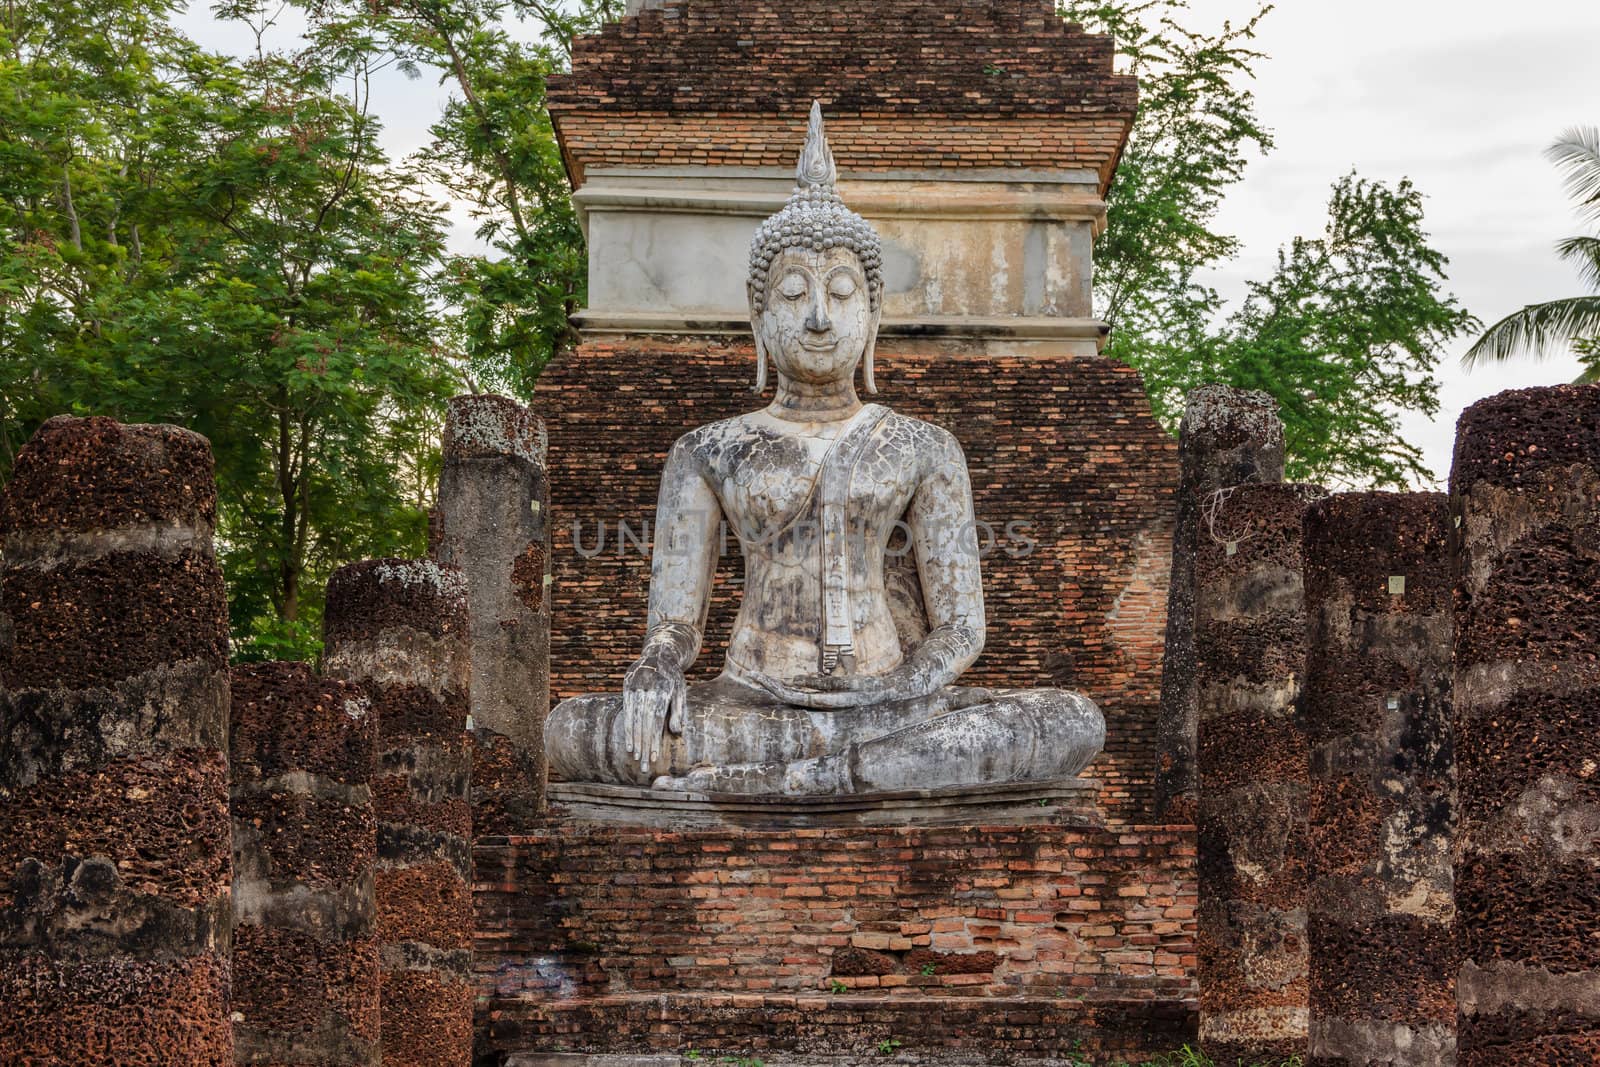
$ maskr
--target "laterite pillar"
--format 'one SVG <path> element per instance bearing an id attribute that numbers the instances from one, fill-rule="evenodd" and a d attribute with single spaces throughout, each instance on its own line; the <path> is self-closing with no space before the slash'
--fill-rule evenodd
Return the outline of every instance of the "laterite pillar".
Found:
<path id="1" fill-rule="evenodd" d="M 374 885 L 376 834 L 371 785 L 375 767 L 376 724 L 367 695 L 358 684 L 315 676 L 305 663 L 267 663 L 238 667 L 232 672 L 231 783 L 235 892 L 233 1019 L 237 1063 L 267 1065 L 291 1063 L 305 1067 L 375 1067 L 379 1062 L 379 996 Z"/>
<path id="2" fill-rule="evenodd" d="M 471 395 L 451 399 L 443 440 L 443 464 L 434 519 L 434 558 L 460 568 L 466 578 L 471 637 L 471 710 L 474 738 L 473 811 L 478 836 L 513 834 L 536 820 L 544 805 L 543 725 L 549 711 L 549 490 L 545 467 L 546 443 L 544 423 L 527 408 L 503 396 Z"/>
<path id="3" fill-rule="evenodd" d="M 1306 834 L 1308 755 L 1304 736 L 1295 721 L 1306 652 L 1301 540 L 1305 507 L 1325 493 L 1318 487 L 1282 484 L 1238 486 L 1215 493 L 1201 510 L 1195 557 L 1198 730 L 1199 858 L 1198 965 L 1201 1045 L 1219 1062 L 1305 1055 L 1307 1045 Z"/>
<path id="4" fill-rule="evenodd" d="M 1310 887 L 1307 918 L 1310 941 L 1310 1063 L 1316 1067 L 1447 1067 L 1455 1062 L 1455 1007 L 1451 849 L 1454 815 L 1454 772 L 1451 739 L 1451 577 L 1447 497 L 1442 493 L 1349 493 L 1312 504 L 1305 521 L 1305 579 L 1309 637 L 1302 720 L 1310 747 Z"/>
<path id="5" fill-rule="evenodd" d="M 427 560 L 385 559 L 342 567 L 329 581 L 325 617 L 328 674 L 366 686 L 378 724 L 378 771 L 372 782 L 377 821 L 376 915 L 380 957 L 382 1063 L 387 1067 L 466 1067 L 472 1047 L 470 742 L 467 733 L 469 660 L 466 581 L 459 569 Z"/>
<path id="6" fill-rule="evenodd" d="M 1600 742 L 1600 386 L 1559 386 L 1502 393 L 1469 407 L 1460 419 L 1450 488 L 1456 546 L 1455 729 L 1460 807 L 1454 870 L 1462 962 L 1458 978 L 1458 1062 L 1464 1067 L 1518 1064 L 1591 1064 L 1600 1061 Z"/>
<path id="7" fill-rule="evenodd" d="M 1209 384 L 1190 392 L 1179 431 L 1180 480 L 1177 497 L 1177 519 L 1173 539 L 1160 709 L 1156 725 L 1155 809 L 1157 820 L 1169 823 L 1194 822 L 1196 812 L 1197 663 L 1195 645 L 1195 555 L 1202 508 L 1218 490 L 1234 485 L 1283 482 L 1285 460 L 1283 429 L 1274 400 L 1268 394 Z"/>
<path id="8" fill-rule="evenodd" d="M 110 419 L 57 417 L 46 422 L 19 455 L 0 512 L 5 557 L 0 582 L 0 992 L 0 1064 L 232 1065 L 233 1051 L 228 1021 L 230 898 L 227 733 L 229 700 L 226 597 L 213 546 L 217 495 L 208 441 L 172 426 L 122 425 Z"/>

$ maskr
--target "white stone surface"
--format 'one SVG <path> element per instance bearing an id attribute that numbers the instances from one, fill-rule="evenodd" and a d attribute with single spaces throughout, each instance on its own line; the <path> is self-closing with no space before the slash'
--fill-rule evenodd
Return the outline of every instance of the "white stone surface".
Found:
<path id="1" fill-rule="evenodd" d="M 840 194 L 878 229 L 884 243 L 885 318 L 891 329 L 930 319 L 986 323 L 1028 330 L 1038 320 L 1079 320 L 1079 331 L 1094 336 L 1089 265 L 1093 234 L 1103 225 L 1105 206 L 1097 197 L 1093 174 L 1072 171 L 1059 176 L 1027 175 L 1005 181 L 991 173 L 969 181 L 922 175 L 860 176 L 840 181 Z M 760 221 L 784 203 L 793 180 L 775 172 L 682 167 L 661 169 L 591 170 L 575 197 L 589 238 L 589 303 L 581 315 L 586 323 L 602 324 L 632 316 L 678 321 L 677 333 L 703 321 L 748 322 L 743 282 L 750 239 Z"/>

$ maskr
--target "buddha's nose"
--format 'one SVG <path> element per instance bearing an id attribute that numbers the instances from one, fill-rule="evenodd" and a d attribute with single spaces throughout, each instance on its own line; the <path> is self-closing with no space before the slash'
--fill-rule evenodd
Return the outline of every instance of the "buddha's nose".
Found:
<path id="1" fill-rule="evenodd" d="M 811 299 L 805 326 L 808 331 L 818 333 L 824 333 L 831 330 L 832 325 L 825 306 L 825 298 L 819 290 Z"/>

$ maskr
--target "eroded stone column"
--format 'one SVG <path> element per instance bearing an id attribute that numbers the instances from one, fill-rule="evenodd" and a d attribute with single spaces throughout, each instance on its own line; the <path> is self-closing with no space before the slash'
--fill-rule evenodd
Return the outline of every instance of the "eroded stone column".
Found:
<path id="1" fill-rule="evenodd" d="M 473 813 L 478 836 L 515 833 L 535 819 L 543 806 L 545 777 L 543 726 L 549 711 L 549 656 L 550 618 L 547 594 L 549 569 L 548 483 L 545 470 L 546 440 L 543 422 L 524 406 L 498 395 L 457 396 L 450 401 L 443 443 L 443 465 L 434 520 L 434 557 L 461 568 L 467 580 L 472 666 L 471 711 L 474 728 Z"/>
<path id="2" fill-rule="evenodd" d="M 1196 818 L 1195 750 L 1197 725 L 1197 686 L 1195 648 L 1195 553 L 1202 506 L 1217 490 L 1233 485 L 1283 482 L 1285 460 L 1283 429 L 1275 402 L 1268 394 L 1209 384 L 1189 393 L 1179 433 L 1180 476 L 1177 519 L 1174 532 L 1160 710 L 1157 725 L 1156 818 L 1163 823 L 1189 823 Z"/>
<path id="3" fill-rule="evenodd" d="M 471 1057 L 473 994 L 470 978 L 472 911 L 470 895 L 470 748 L 466 729 L 469 667 L 466 583 L 460 569 L 429 560 L 365 560 L 338 570 L 329 581 L 325 614 L 326 668 L 330 675 L 366 686 L 377 719 L 379 743 L 378 771 L 371 782 L 377 818 L 376 912 L 380 959 L 382 1061 L 386 1067 L 465 1067 Z"/>
<path id="4" fill-rule="evenodd" d="M 1333 1066 L 1441 1067 L 1455 1062 L 1455 966 L 1451 864 L 1454 792 L 1450 713 L 1452 616 L 1447 497 L 1443 494 L 1351 493 L 1313 503 L 1305 519 L 1305 585 L 1309 651 L 1300 719 L 1310 746 L 1310 888 L 1307 917 L 1310 948 L 1310 1064 Z"/>
<path id="5" fill-rule="evenodd" d="M 1460 806 L 1454 871 L 1461 961 L 1458 979 L 1458 1062 L 1467 1067 L 1513 1064 L 1591 1064 L 1600 1058 L 1600 731 L 1600 386 L 1559 386 L 1502 393 L 1469 407 L 1460 418 L 1450 489 L 1456 540 L 1455 733 Z"/>
<path id="6" fill-rule="evenodd" d="M 1201 1046 L 1218 1062 L 1304 1055 L 1307 1047 L 1306 830 L 1308 759 L 1305 738 L 1295 721 L 1306 650 L 1300 527 L 1306 507 L 1325 493 L 1319 487 L 1280 484 L 1239 486 L 1214 493 L 1200 507 L 1195 559 L 1199 876 L 1198 947 Z"/>
<path id="7" fill-rule="evenodd" d="M 229 700 L 226 598 L 213 547 L 216 501 L 211 451 L 204 437 L 172 426 L 122 425 L 108 418 L 48 420 L 19 455 L 0 512 L 5 564 L 0 579 L 0 683 L 0 1063 L 232 1065 L 233 1051 L 228 1022 L 230 871 L 226 736 Z"/>
<path id="8" fill-rule="evenodd" d="M 379 1063 L 379 997 L 374 886 L 376 828 L 370 783 L 376 766 L 376 725 L 367 696 L 358 684 L 314 676 L 305 663 L 268 663 L 235 668 L 232 673 L 231 796 L 234 860 L 234 1035 L 237 1064 L 368 1067 Z"/>

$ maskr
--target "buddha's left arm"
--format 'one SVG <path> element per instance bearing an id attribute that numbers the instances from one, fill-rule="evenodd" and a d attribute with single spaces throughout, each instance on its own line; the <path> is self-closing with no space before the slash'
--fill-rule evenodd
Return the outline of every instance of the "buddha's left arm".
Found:
<path id="1" fill-rule="evenodd" d="M 954 682 L 976 660 L 984 645 L 985 627 L 977 532 L 969 474 L 961 448 L 952 436 L 943 433 L 941 446 L 931 457 L 907 513 L 930 631 L 906 663 L 918 687 L 930 693 Z"/>

